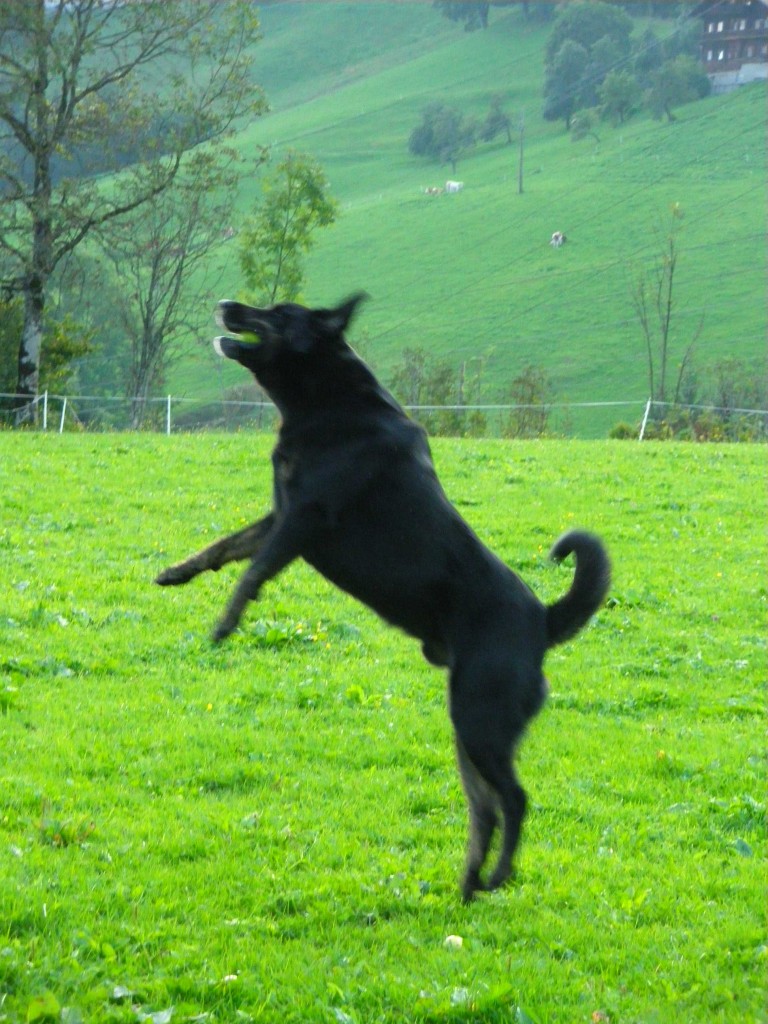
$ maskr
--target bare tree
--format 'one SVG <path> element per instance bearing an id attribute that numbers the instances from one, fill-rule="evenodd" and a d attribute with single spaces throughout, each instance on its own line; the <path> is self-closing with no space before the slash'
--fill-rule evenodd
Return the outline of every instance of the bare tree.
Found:
<path id="1" fill-rule="evenodd" d="M 4 286 L 23 294 L 23 324 L 19 346 L 17 390 L 31 409 L 37 394 L 45 309 L 51 279 L 60 261 L 74 251 L 95 229 L 134 212 L 167 189 L 175 179 L 185 154 L 203 141 L 224 137 L 238 115 L 264 110 L 263 96 L 251 81 L 248 51 L 257 36 L 258 23 L 249 0 L 143 0 L 139 3 L 105 3 L 100 0 L 4 0 L 0 8 L 0 253 L 9 269 Z M 106 183 L 97 174 L 123 169 Z"/>
<path id="2" fill-rule="evenodd" d="M 130 347 L 129 373 L 125 384 L 128 395 L 133 398 L 131 427 L 142 426 L 148 397 L 165 381 L 166 371 L 178 355 L 181 338 L 209 321 L 219 278 L 210 274 L 211 251 L 230 240 L 234 229 L 229 228 L 233 191 L 237 180 L 236 155 L 226 150 L 201 147 L 187 158 L 173 185 L 144 203 L 141 218 L 131 223 L 117 220 L 101 227 L 98 237 L 122 284 L 118 299 L 118 315 Z M 194 273 L 205 264 L 206 274 Z"/>
<path id="3" fill-rule="evenodd" d="M 673 315 L 677 311 L 674 288 L 679 258 L 678 236 L 683 213 L 677 203 L 672 208 L 669 227 L 659 234 L 661 238 L 660 252 L 651 271 L 637 274 L 632 291 L 632 301 L 642 332 L 646 351 L 649 397 L 660 404 L 669 401 L 668 379 L 670 358 L 673 345 Z M 703 318 L 699 323 L 692 339 L 685 349 L 678 365 L 673 401 L 678 402 L 681 387 L 692 358 L 694 347 L 703 327 Z"/>

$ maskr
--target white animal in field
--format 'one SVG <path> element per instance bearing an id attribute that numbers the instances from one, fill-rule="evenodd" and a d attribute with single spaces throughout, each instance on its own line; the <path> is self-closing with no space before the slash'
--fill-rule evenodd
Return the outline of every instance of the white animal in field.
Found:
<path id="1" fill-rule="evenodd" d="M 560 231 L 555 231 L 552 235 L 550 241 L 550 245 L 557 248 L 561 247 L 567 240 L 567 239 L 564 233 Z"/>
<path id="2" fill-rule="evenodd" d="M 449 194 L 453 193 L 457 193 L 464 189 L 464 183 L 458 181 L 448 180 L 445 184 L 445 192 Z"/>
<path id="3" fill-rule="evenodd" d="M 441 187 L 431 186 L 424 189 L 424 194 L 431 196 L 435 196 L 442 195 L 445 190 Z"/>

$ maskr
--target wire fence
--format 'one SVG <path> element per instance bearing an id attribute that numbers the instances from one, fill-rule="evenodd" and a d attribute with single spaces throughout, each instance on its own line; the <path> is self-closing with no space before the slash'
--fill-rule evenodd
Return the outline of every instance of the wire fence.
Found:
<path id="1" fill-rule="evenodd" d="M 708 405 L 675 404 L 636 399 L 630 400 L 534 404 L 404 405 L 405 409 L 433 435 L 460 436 L 517 437 L 561 436 L 565 437 L 676 438 L 699 440 L 768 441 L 768 410 Z M 141 398 L 54 394 L 45 392 L 31 400 L 24 396 L 0 392 L 0 425 L 10 429 L 17 428 L 60 433 L 75 431 L 102 432 L 158 431 L 166 434 L 210 431 L 273 430 L 279 422 L 279 413 L 271 401 L 235 399 L 203 400 L 172 396 Z"/>

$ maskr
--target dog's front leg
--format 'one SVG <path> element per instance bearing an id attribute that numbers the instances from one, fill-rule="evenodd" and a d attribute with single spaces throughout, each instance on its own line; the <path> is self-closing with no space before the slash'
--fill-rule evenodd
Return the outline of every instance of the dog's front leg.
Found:
<path id="1" fill-rule="evenodd" d="M 216 643 L 227 637 L 234 631 L 247 604 L 256 598 L 262 585 L 276 575 L 301 553 L 302 542 L 306 534 L 307 524 L 302 522 L 298 516 L 292 515 L 280 522 L 268 538 L 242 577 L 224 614 L 213 632 L 213 639 Z"/>
<path id="2" fill-rule="evenodd" d="M 242 560 L 255 557 L 273 528 L 275 520 L 273 512 L 259 521 L 214 543 L 187 559 L 166 569 L 158 575 L 155 582 L 162 586 L 173 586 L 186 583 L 202 572 L 209 570 L 216 571 L 229 562 Z"/>

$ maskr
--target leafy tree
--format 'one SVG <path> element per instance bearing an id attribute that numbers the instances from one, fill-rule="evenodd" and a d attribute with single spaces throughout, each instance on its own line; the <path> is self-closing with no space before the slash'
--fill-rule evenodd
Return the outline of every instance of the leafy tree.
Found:
<path id="1" fill-rule="evenodd" d="M 51 318 L 48 334 L 48 343 L 43 354 L 40 377 L 41 390 L 60 391 L 68 384 L 75 372 L 76 361 L 86 355 L 91 349 L 94 333 L 72 314 L 64 314 Z M 23 304 L 20 296 L 12 296 L 6 299 L 0 299 L 0 394 L 13 395 L 17 379 L 18 340 L 23 326 Z M 10 402 L 0 398 L 0 407 L 10 409 Z"/>
<path id="2" fill-rule="evenodd" d="M 674 18 L 686 17 L 690 12 L 692 4 L 684 2 L 673 2 L 673 0 L 626 0 L 618 5 L 637 17 Z"/>
<path id="3" fill-rule="evenodd" d="M 390 382 L 390 387 L 404 405 L 411 406 L 422 404 L 424 396 L 428 355 L 425 349 L 418 347 L 416 348 L 405 348 L 402 353 L 401 362 L 392 376 Z"/>
<path id="4" fill-rule="evenodd" d="M 417 408 L 414 415 L 430 434 L 454 436 L 483 436 L 488 425 L 482 411 L 462 409 L 466 404 L 475 404 L 478 398 L 485 358 L 481 358 L 477 370 L 468 377 L 466 364 L 461 364 L 457 369 L 445 360 L 436 360 L 422 347 L 403 349 L 401 363 L 396 368 L 390 382 L 391 389 L 406 406 L 433 406 L 437 408 Z"/>
<path id="5" fill-rule="evenodd" d="M 255 213 L 246 223 L 240 234 L 238 254 L 241 268 L 251 299 L 259 304 L 295 300 L 299 295 L 304 275 L 302 258 L 313 246 L 315 229 L 333 224 L 337 216 L 338 204 L 329 192 L 329 185 L 319 164 L 307 155 L 291 150 L 280 162 L 264 182 L 262 199 Z"/>
<path id="6" fill-rule="evenodd" d="M 479 129 L 479 138 L 485 142 L 492 141 L 498 134 L 505 134 L 508 145 L 512 143 L 511 122 L 508 114 L 502 109 L 503 98 L 500 94 L 492 98 L 490 108 L 485 120 Z"/>
<path id="7" fill-rule="evenodd" d="M 210 252 L 222 244 L 223 226 L 230 222 L 233 194 L 238 178 L 234 155 L 225 148 L 200 147 L 188 157 L 173 186 L 160 192 L 143 205 L 141 219 L 135 223 L 115 221 L 101 227 L 98 238 L 122 285 L 116 300 L 116 317 L 127 338 L 130 357 L 122 386 L 132 400 L 131 425 L 135 430 L 143 424 L 148 398 L 164 383 L 166 371 L 179 353 L 179 344 L 185 332 L 198 333 L 210 317 L 216 283 L 209 274 L 195 274 L 197 268 L 210 266 Z"/>
<path id="8" fill-rule="evenodd" d="M 768 401 L 768 389 L 763 367 L 751 365 L 738 357 L 726 357 L 717 361 L 712 368 L 712 399 L 726 420 L 736 416 L 736 409 L 765 409 Z"/>
<path id="9" fill-rule="evenodd" d="M 67 387 L 76 371 L 76 361 L 85 357 L 91 350 L 96 330 L 92 327 L 87 327 L 71 314 L 52 320 L 47 333 L 47 343 L 42 355 L 40 381 L 41 391 L 62 391 Z"/>
<path id="10" fill-rule="evenodd" d="M 45 383 L 47 357 L 58 322 L 76 323 L 89 342 L 87 353 L 74 359 L 65 385 L 57 386 L 56 390 L 76 388 L 79 394 L 124 396 L 130 358 L 129 347 L 117 312 L 125 296 L 124 283 L 113 272 L 111 261 L 105 259 L 98 245 L 81 246 L 59 264 L 51 283 L 46 311 L 46 335 L 41 364 L 41 387 L 51 387 Z"/>
<path id="11" fill-rule="evenodd" d="M 599 91 L 607 75 L 620 65 L 625 54 L 623 49 L 616 40 L 606 35 L 596 41 L 589 49 L 589 59 L 581 89 L 581 99 L 585 106 L 593 106 L 598 103 Z"/>
<path id="12" fill-rule="evenodd" d="M 541 367 L 529 364 L 513 379 L 510 390 L 510 402 L 516 406 L 510 413 L 504 428 L 504 435 L 508 437 L 521 438 L 535 438 L 546 434 L 551 409 L 548 403 L 551 402 L 552 386 L 549 377 Z"/>
<path id="13" fill-rule="evenodd" d="M 586 48 L 573 40 L 566 40 L 556 54 L 548 69 L 545 82 L 544 96 L 545 100 L 543 114 L 546 120 L 565 120 L 566 130 L 570 129 L 573 113 L 582 106 L 581 97 L 581 89 L 589 62 L 589 55 Z"/>
<path id="14" fill-rule="evenodd" d="M 521 6 L 526 20 L 544 21 L 553 17 L 555 4 L 524 0 L 434 0 L 433 6 L 449 19 L 458 22 L 464 22 L 465 31 L 471 31 L 480 28 L 488 28 L 489 12 L 491 7 L 500 7 Z"/>
<path id="15" fill-rule="evenodd" d="M 634 75 L 626 71 L 614 70 L 606 76 L 598 92 L 601 117 L 615 125 L 624 123 L 629 116 L 637 109 L 641 99 L 640 88 Z"/>
<path id="16" fill-rule="evenodd" d="M 596 105 L 600 86 L 608 72 L 630 53 L 633 22 L 625 12 L 610 3 L 589 1 L 561 5 L 546 46 L 545 59 L 544 117 L 548 120 L 564 119 L 568 130 L 574 112 L 579 109 Z"/>
<path id="17" fill-rule="evenodd" d="M 687 18 L 675 31 L 666 36 L 662 43 L 662 47 L 665 60 L 671 60 L 678 56 L 688 56 L 698 61 L 701 39 L 701 27 L 697 18 Z"/>
<path id="18" fill-rule="evenodd" d="M 23 309 L 21 301 L 18 296 L 7 295 L 0 298 L 0 394 L 14 394 L 17 375 L 18 339 L 21 333 L 23 318 Z"/>
<path id="19" fill-rule="evenodd" d="M 569 40 L 578 43 L 590 53 L 596 41 L 607 38 L 614 41 L 620 52 L 626 55 L 630 53 L 630 39 L 633 28 L 632 19 L 622 10 L 613 4 L 591 0 L 561 4 L 545 49 L 545 64 L 551 64 L 564 43 Z"/>
<path id="20" fill-rule="evenodd" d="M 442 163 L 451 162 L 452 173 L 456 174 L 456 164 L 461 155 L 474 146 L 477 138 L 478 130 L 475 121 L 462 115 L 457 109 L 441 103 L 433 103 L 424 110 L 421 123 L 414 128 L 409 139 L 409 150 L 413 155 L 428 157 Z"/>
<path id="21" fill-rule="evenodd" d="M 442 12 L 444 16 L 454 21 L 464 22 L 464 31 L 472 31 L 478 28 L 488 28 L 488 14 L 490 3 L 485 0 L 434 0 L 433 6 Z"/>
<path id="22" fill-rule="evenodd" d="M 571 135 L 572 141 L 579 141 L 590 135 L 599 144 L 600 138 L 595 130 L 596 116 L 594 109 L 584 109 L 574 113 L 571 120 Z"/>
<path id="23" fill-rule="evenodd" d="M 652 28 L 647 27 L 636 42 L 632 63 L 633 71 L 642 89 L 650 88 L 651 76 L 667 59 L 664 42 L 660 40 Z"/>
<path id="24" fill-rule="evenodd" d="M 701 29 L 699 21 L 693 18 L 677 27 L 676 31 L 661 39 L 657 37 L 652 27 L 647 27 L 635 42 L 632 66 L 636 77 L 643 90 L 650 88 L 653 77 L 665 63 L 679 56 L 688 56 L 698 62 Z"/>
<path id="25" fill-rule="evenodd" d="M 238 115 L 263 111 L 263 96 L 251 81 L 247 52 L 256 37 L 258 22 L 249 0 L 143 0 L 137 3 L 106 3 L 101 0 L 4 0 L 0 9 L 0 251 L 11 265 L 4 284 L 23 295 L 23 323 L 20 337 L 16 391 L 28 401 L 38 392 L 46 306 L 55 269 L 99 226 L 134 213 L 173 183 L 185 153 L 203 141 L 222 138 Z M 78 154 L 99 149 L 99 170 L 123 167 L 131 139 L 141 140 L 141 159 L 107 185 L 78 171 Z M 55 166 L 69 170 L 55 175 Z"/>
<path id="26" fill-rule="evenodd" d="M 665 114 L 669 123 L 677 119 L 672 108 L 709 95 L 711 87 L 708 77 L 699 63 L 689 56 L 681 55 L 665 63 L 650 76 L 650 86 L 646 94 L 646 102 L 653 116 L 660 120 Z"/>
<path id="27" fill-rule="evenodd" d="M 532 3 L 527 0 L 521 0 L 523 10 L 526 21 L 538 22 L 541 23 L 552 20 L 556 16 L 557 5 L 552 3 L 542 3 L 535 0 Z"/>

